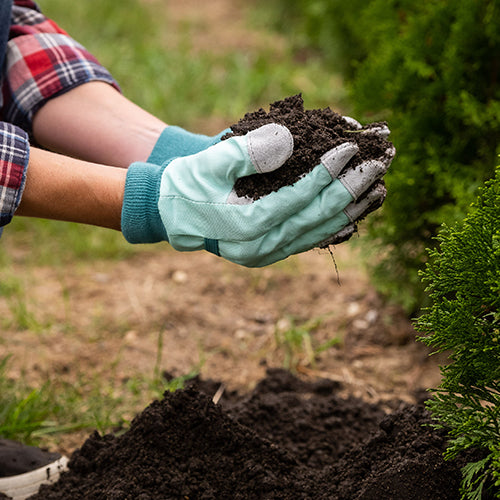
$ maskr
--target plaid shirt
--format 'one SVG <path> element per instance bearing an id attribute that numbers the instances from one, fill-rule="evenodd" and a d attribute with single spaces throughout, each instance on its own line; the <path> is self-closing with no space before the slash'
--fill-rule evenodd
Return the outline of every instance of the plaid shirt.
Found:
<path id="1" fill-rule="evenodd" d="M 3 72 L 1 76 L 0 117 L 0 226 L 7 224 L 11 219 L 20 202 L 24 186 L 29 156 L 29 139 L 32 129 L 32 120 L 35 113 L 48 100 L 64 93 L 81 84 L 92 81 L 104 81 L 118 88 L 118 86 L 108 71 L 82 46 L 75 41 L 63 30 L 42 14 L 37 4 L 29 0 L 14 0 L 11 15 L 11 22 Z"/>

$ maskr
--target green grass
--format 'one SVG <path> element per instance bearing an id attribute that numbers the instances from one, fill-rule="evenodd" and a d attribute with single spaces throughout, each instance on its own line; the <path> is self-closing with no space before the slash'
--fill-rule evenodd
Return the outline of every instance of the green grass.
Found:
<path id="1" fill-rule="evenodd" d="M 321 317 L 313 318 L 305 322 L 298 324 L 294 317 L 288 317 L 282 324 L 278 324 L 275 330 L 275 338 L 276 348 L 283 351 L 283 367 L 289 370 L 295 371 L 299 365 L 309 367 L 314 367 L 316 363 L 316 359 L 319 354 L 331 348 L 338 346 L 342 341 L 338 338 L 331 338 L 319 345 L 315 340 L 313 334 L 316 329 L 322 324 L 326 317 Z"/>
<path id="2" fill-rule="evenodd" d="M 9 377 L 7 369 L 11 359 L 7 356 L 0 359 L 0 436 L 32 444 L 37 444 L 49 440 L 57 442 L 57 435 L 95 429 L 103 433 L 127 428 L 137 412 L 141 411 L 153 398 L 160 398 L 165 391 L 172 391 L 183 387 L 186 382 L 198 373 L 196 366 L 186 375 L 167 380 L 156 371 L 124 380 L 104 380 L 99 377 L 82 374 L 72 383 L 62 382 L 55 377 L 47 380 L 40 386 L 34 387 L 26 381 L 24 373 L 14 379 Z"/>
<path id="3" fill-rule="evenodd" d="M 196 29 L 188 25 L 181 25 L 173 35 L 165 13 L 165 4 L 159 1 L 147 2 L 136 0 L 111 1 L 91 0 L 76 3 L 69 8 L 64 0 L 44 0 L 41 5 L 46 13 L 51 16 L 76 39 L 88 48 L 111 72 L 120 84 L 125 94 L 135 102 L 169 122 L 188 127 L 202 118 L 217 116 L 228 120 L 228 125 L 249 111 L 291 94 L 303 91 L 308 106 L 313 107 L 338 103 L 344 96 L 338 77 L 325 70 L 317 59 L 298 62 L 290 49 L 275 51 L 272 47 L 242 52 L 230 47 L 222 55 L 205 50 L 191 51 L 190 30 Z M 176 39 L 174 45 L 166 39 Z"/>

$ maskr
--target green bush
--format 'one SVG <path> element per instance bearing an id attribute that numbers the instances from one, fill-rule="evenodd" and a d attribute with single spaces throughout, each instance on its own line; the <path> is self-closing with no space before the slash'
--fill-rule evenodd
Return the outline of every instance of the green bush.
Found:
<path id="1" fill-rule="evenodd" d="M 374 275 L 383 291 L 402 300 L 410 312 L 417 311 L 425 297 L 417 274 L 426 259 L 425 248 L 430 244 L 442 222 L 452 223 L 463 218 L 479 186 L 493 174 L 500 141 L 500 5 L 496 0 L 464 0 L 460 2 L 428 0 L 373 0 L 342 2 L 335 0 L 287 0 L 289 14 L 300 26 L 299 44 L 306 40 L 325 55 L 325 60 L 332 68 L 342 70 L 348 83 L 352 115 L 364 121 L 387 120 L 398 153 L 387 176 L 388 196 L 382 211 L 368 219 L 369 231 L 382 254 L 374 267 Z"/>
<path id="2" fill-rule="evenodd" d="M 265 3 L 266 9 L 273 9 L 274 26 L 279 29 L 285 26 L 290 37 L 288 41 L 292 43 L 296 52 L 313 50 L 319 54 L 324 61 L 334 69 L 348 77 L 352 77 L 354 73 L 354 67 L 365 58 L 368 51 L 364 30 L 358 29 L 358 24 L 360 20 L 359 14 L 368 3 L 367 0 L 351 0 L 346 8 L 344 0 L 282 0 L 274 4 Z M 293 26 L 293 32 L 288 30 L 289 26 Z"/>
<path id="3" fill-rule="evenodd" d="M 418 330 L 425 335 L 420 339 L 436 352 L 449 352 L 450 364 L 441 367 L 442 381 L 434 396 L 427 404 L 437 422 L 437 426 L 449 429 L 450 441 L 445 456 L 452 459 L 462 451 L 472 448 L 485 450 L 485 459 L 470 464 L 464 469 L 463 498 L 481 498 L 481 492 L 488 487 L 496 490 L 496 498 L 500 498 L 500 166 L 495 179 L 491 180 L 480 192 L 480 197 L 463 222 L 443 227 L 438 236 L 438 248 L 430 251 L 430 260 L 422 274 L 431 298 L 431 304 L 416 323 Z"/>

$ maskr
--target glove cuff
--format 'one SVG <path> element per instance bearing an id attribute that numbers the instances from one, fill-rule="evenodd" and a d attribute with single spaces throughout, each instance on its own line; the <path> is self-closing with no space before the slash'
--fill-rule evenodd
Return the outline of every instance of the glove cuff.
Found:
<path id="1" fill-rule="evenodd" d="M 160 135 L 147 161 L 157 165 L 162 165 L 166 161 L 175 157 L 188 156 L 199 152 L 219 142 L 222 136 L 231 131 L 227 129 L 214 136 L 208 136 L 200 134 L 195 134 L 177 126 L 170 125 L 166 127 Z"/>
<path id="2" fill-rule="evenodd" d="M 127 173 L 121 219 L 121 229 L 126 240 L 130 243 L 155 243 L 161 241 L 168 241 L 168 236 L 160 216 L 158 208 L 159 192 L 162 174 L 164 168 L 153 164 L 137 162 L 130 165 Z"/>

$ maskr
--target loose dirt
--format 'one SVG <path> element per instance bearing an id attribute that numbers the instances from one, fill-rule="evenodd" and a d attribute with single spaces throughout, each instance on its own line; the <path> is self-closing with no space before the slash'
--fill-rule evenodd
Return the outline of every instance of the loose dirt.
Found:
<path id="1" fill-rule="evenodd" d="M 64 474 L 55 486 L 44 487 L 31 500 L 94 499 L 120 500 L 197 499 L 363 499 L 454 500 L 459 497 L 460 469 L 464 461 L 444 462 L 442 455 L 445 444 L 445 434 L 423 426 L 431 422 L 423 407 L 394 401 L 394 411 L 387 417 L 380 408 L 356 398 L 341 398 L 338 394 L 339 385 L 326 380 L 305 383 L 284 370 L 271 370 L 251 393 L 243 396 L 231 392 L 216 405 L 211 399 L 218 384 L 198 382 L 185 389 L 166 394 L 161 401 L 155 401 L 135 418 L 130 429 L 119 437 L 94 433 L 72 457 L 70 471 Z"/>
<path id="2" fill-rule="evenodd" d="M 350 169 L 364 161 L 384 158 L 392 145 L 388 140 L 368 130 L 375 124 L 368 124 L 362 134 L 340 114 L 328 107 L 323 109 L 304 109 L 304 103 L 301 95 L 296 95 L 271 103 L 268 112 L 263 109 L 248 113 L 237 123 L 230 126 L 232 132 L 222 138 L 225 139 L 234 135 L 242 135 L 263 125 L 270 123 L 276 123 L 286 126 L 292 134 L 294 141 L 294 150 L 292 156 L 278 169 L 269 173 L 249 176 L 236 180 L 235 191 L 239 196 L 257 199 L 284 186 L 293 184 L 320 163 L 321 157 L 329 150 L 345 142 L 357 143 L 359 150 L 347 164 L 343 170 Z"/>

